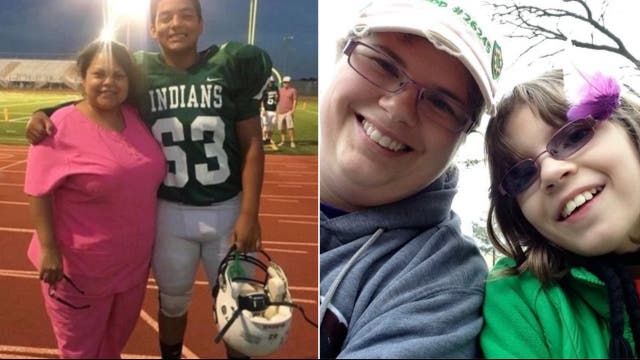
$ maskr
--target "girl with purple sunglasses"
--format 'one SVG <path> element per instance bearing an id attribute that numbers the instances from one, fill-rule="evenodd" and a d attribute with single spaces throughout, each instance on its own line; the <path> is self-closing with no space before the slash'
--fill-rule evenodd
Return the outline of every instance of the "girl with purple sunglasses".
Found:
<path id="1" fill-rule="evenodd" d="M 485 357 L 491 358 L 638 358 L 640 351 L 640 307 L 638 297 L 640 282 L 640 186 L 640 106 L 620 93 L 620 88 L 615 80 L 599 74 L 587 77 L 579 100 L 570 103 L 564 90 L 563 73 L 558 70 L 517 86 L 498 104 L 497 113 L 489 122 L 485 143 L 491 179 L 490 206 L 487 230 L 493 246 L 507 257 L 497 263 L 488 279 L 484 307 L 485 325 L 480 337 Z"/>

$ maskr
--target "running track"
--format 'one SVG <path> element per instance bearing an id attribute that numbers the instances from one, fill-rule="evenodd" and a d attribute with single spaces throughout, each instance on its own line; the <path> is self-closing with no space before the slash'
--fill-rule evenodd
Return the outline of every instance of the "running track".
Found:
<path id="1" fill-rule="evenodd" d="M 57 358 L 57 352 L 54 336 L 43 306 L 37 275 L 26 256 L 26 250 L 34 228 L 29 217 L 27 198 L 23 193 L 27 148 L 23 146 L 0 146 L 0 346 L 0 358 Z M 311 319 L 317 323 L 317 242 L 317 156 L 299 156 L 267 155 L 260 216 L 263 238 L 263 245 L 275 262 L 281 265 L 287 274 L 294 302 L 300 304 Z M 217 330 L 213 319 L 211 297 L 204 273 L 201 268 L 198 274 L 191 306 L 183 356 L 187 358 L 221 358 L 225 356 L 222 347 L 213 342 Z M 151 277 L 148 284 L 145 300 L 137 326 L 123 353 L 123 358 L 158 358 L 157 339 L 157 288 Z M 307 324 L 296 309 L 288 340 L 272 358 L 317 358 L 317 329 Z"/>

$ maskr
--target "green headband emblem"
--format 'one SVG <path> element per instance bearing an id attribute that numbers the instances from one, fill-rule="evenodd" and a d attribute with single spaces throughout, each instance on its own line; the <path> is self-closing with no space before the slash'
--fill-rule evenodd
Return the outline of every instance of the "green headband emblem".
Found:
<path id="1" fill-rule="evenodd" d="M 496 41 L 494 41 L 492 53 L 492 64 L 491 62 L 492 73 L 493 79 L 496 80 L 498 79 L 501 73 L 503 65 L 503 59 L 502 52 L 501 48 Z"/>

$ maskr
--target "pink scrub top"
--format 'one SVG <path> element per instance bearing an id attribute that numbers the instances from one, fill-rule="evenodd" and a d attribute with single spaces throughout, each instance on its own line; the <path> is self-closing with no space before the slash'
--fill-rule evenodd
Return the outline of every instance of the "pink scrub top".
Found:
<path id="1" fill-rule="evenodd" d="M 165 159 L 160 146 L 143 123 L 135 109 L 126 105 L 122 107 L 125 127 L 120 133 L 100 126 L 81 113 L 73 104 L 57 110 L 51 118 L 56 128 L 55 133 L 29 149 L 24 192 L 33 196 L 51 195 L 55 236 L 63 258 L 63 270 L 87 296 L 102 296 L 121 292 L 147 280 L 156 226 L 157 191 L 166 173 Z M 34 233 L 28 251 L 28 257 L 35 266 L 39 268 L 40 246 L 37 233 Z"/>

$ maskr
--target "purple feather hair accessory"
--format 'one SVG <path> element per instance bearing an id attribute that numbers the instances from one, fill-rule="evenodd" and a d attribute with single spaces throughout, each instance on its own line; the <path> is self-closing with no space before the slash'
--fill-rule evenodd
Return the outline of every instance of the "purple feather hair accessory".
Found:
<path id="1" fill-rule="evenodd" d="M 568 122 L 584 118 L 590 116 L 597 120 L 604 120 L 609 118 L 620 105 L 620 94 L 621 90 L 620 86 L 615 78 L 597 72 L 591 76 L 584 78 L 585 82 L 580 88 L 578 94 L 578 101 L 570 107 L 567 113 Z"/>

